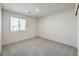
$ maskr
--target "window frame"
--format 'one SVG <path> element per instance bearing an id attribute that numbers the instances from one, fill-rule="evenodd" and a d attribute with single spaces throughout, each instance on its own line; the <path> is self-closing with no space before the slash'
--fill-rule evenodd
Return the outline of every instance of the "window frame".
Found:
<path id="1" fill-rule="evenodd" d="M 26 24 L 27 20 L 22 18 L 16 17 L 11 16 L 10 19 L 10 31 L 13 32 L 23 31 L 27 30 L 26 29 Z M 12 19 L 13 18 L 18 18 L 19 19 L 18 22 L 19 23 L 18 26 L 18 30 L 14 31 L 16 30 L 12 30 L 12 24 L 11 26 L 12 22 L 11 23 Z M 20 21 L 23 20 L 21 19 L 25 20 L 25 26 L 24 27 L 25 29 L 23 30 L 20 29 L 21 27 Z"/>

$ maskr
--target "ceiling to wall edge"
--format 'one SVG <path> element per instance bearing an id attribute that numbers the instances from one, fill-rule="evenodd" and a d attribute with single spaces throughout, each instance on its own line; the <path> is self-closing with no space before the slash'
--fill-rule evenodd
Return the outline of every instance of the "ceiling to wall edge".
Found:
<path id="1" fill-rule="evenodd" d="M 2 11 L 6 11 L 14 13 L 19 14 L 23 16 L 24 16 L 35 19 L 40 19 L 53 15 L 64 12 L 68 11 L 72 11 L 73 10 L 68 10 L 56 13 L 48 15 L 48 16 L 41 17 L 37 17 L 29 16 L 25 14 L 16 12 L 11 11 L 3 8 L 3 5 L 2 7 Z M 74 9 L 75 9 L 74 7 L 73 11 Z M 74 12 L 75 12 L 76 11 L 74 11 Z"/>
<path id="2" fill-rule="evenodd" d="M 5 11 L 17 14 L 28 17 L 34 19 L 39 19 L 41 18 L 29 16 L 21 13 L 15 12 L 8 10 L 7 10 L 3 8 L 2 7 L 2 11 Z"/>
<path id="3" fill-rule="evenodd" d="M 35 19 L 39 20 L 40 19 L 53 15 L 60 13 L 62 13 L 68 11 L 73 11 L 76 12 L 73 10 L 68 10 L 61 12 L 56 13 L 43 17 L 40 18 L 36 17 L 29 16 L 21 13 L 15 12 L 8 10 L 7 10 L 3 8 L 2 7 L 2 11 L 6 11 L 11 12 L 17 14 L 24 16 Z M 75 16 L 75 13 L 74 14 Z"/>

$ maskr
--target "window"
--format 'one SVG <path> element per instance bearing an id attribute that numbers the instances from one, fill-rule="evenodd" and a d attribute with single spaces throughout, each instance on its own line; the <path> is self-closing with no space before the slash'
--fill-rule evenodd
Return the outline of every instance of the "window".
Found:
<path id="1" fill-rule="evenodd" d="M 20 31 L 20 30 L 24 31 L 25 29 L 26 24 L 26 20 L 24 19 L 17 18 L 13 17 L 11 17 L 11 31 Z"/>
<path id="2" fill-rule="evenodd" d="M 25 30 L 25 26 L 26 25 L 25 21 L 26 23 L 25 19 L 21 19 L 20 22 L 20 30 Z"/>

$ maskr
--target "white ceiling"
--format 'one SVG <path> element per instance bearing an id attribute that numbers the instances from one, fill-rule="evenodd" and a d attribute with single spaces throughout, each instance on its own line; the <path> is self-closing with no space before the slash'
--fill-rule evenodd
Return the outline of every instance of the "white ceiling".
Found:
<path id="1" fill-rule="evenodd" d="M 2 8 L 7 10 L 10 11 L 22 14 L 33 17 L 39 18 L 51 15 L 52 14 L 53 14 L 65 11 L 69 10 L 73 10 L 74 8 L 74 3 L 3 3 L 2 6 Z M 38 8 L 39 8 L 39 12 L 34 11 Z M 30 11 L 33 13 L 29 14 L 29 12 Z"/>

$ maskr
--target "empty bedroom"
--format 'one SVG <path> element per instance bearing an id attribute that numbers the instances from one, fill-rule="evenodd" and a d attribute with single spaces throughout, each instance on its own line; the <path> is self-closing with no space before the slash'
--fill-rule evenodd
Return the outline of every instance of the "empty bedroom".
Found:
<path id="1" fill-rule="evenodd" d="M 77 32 L 76 25 L 77 27 L 77 22 L 76 18 L 77 16 L 75 15 L 76 11 L 75 12 L 76 8 L 76 4 L 74 3 L 0 3 L 0 19 L 1 17 L 0 23 L 1 21 L 0 28 L 1 26 L 0 32 L 1 30 L 0 37 L 1 35 L 0 44 L 0 55 L 3 56 L 77 56 L 77 35 L 75 34 L 77 34 L 76 30 Z"/>

